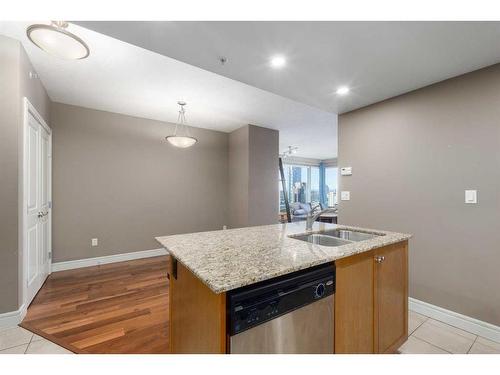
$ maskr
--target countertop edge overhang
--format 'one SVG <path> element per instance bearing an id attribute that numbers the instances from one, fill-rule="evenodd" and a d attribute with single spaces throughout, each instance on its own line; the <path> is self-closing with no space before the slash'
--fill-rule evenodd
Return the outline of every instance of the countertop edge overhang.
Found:
<path id="1" fill-rule="evenodd" d="M 178 261 L 197 277 L 215 293 L 218 294 L 297 271 L 369 251 L 410 239 L 412 235 L 408 234 L 349 226 L 323 223 L 315 223 L 311 234 L 336 229 L 343 229 L 374 234 L 378 237 L 335 247 L 331 247 L 313 244 L 291 238 L 290 235 L 305 234 L 305 222 L 298 222 L 213 231 L 156 237 L 157 241 Z"/>

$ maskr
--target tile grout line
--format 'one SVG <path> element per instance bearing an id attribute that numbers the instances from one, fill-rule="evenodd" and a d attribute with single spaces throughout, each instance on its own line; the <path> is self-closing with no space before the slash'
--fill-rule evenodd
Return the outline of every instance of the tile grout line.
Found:
<path id="1" fill-rule="evenodd" d="M 17 345 L 12 346 L 1 349 L 0 352 L 6 350 L 18 347 L 24 345 L 31 343 L 32 336 L 30 339 L 31 340 L 27 343 L 24 343 Z M 18 325 L 17 326 L 11 327 L 4 330 L 2 331 L 5 331 L 17 328 L 23 328 Z M 0 332 L 2 332 L 1 330 Z"/>
<path id="2" fill-rule="evenodd" d="M 16 345 L 12 347 L 5 348 L 1 350 L 0 349 L 0 353 L 1 355 L 3 351 L 16 348 L 21 346 L 28 345 L 26 344 L 19 344 L 21 345 Z"/>
<path id="3" fill-rule="evenodd" d="M 425 322 L 430 318 L 423 315 L 421 316 L 423 316 L 427 319 L 423 319 L 425 320 L 421 322 L 423 323 L 421 323 L 411 332 L 410 336 L 414 334 L 413 333 L 425 323 Z"/>
<path id="4" fill-rule="evenodd" d="M 452 325 L 441 321 L 436 319 L 434 319 L 428 318 L 430 319 L 437 322 L 445 325 L 459 331 L 465 332 L 469 334 L 477 337 L 478 335 L 460 328 L 456 327 Z M 458 335 L 464 338 L 470 338 L 458 332 L 454 332 Z M 432 323 L 428 323 L 431 324 L 432 326 Z"/>
<path id="5" fill-rule="evenodd" d="M 470 354 L 470 351 L 476 342 L 479 336 L 476 336 L 476 337 L 469 349 L 468 348 L 467 354 Z"/>
<path id="6" fill-rule="evenodd" d="M 30 340 L 27 346 L 26 347 L 25 351 L 24 352 L 25 355 L 27 351 L 30 346 L 32 341 L 34 337 L 34 336 L 33 332 Z"/>
<path id="7" fill-rule="evenodd" d="M 450 352 L 447 350 L 438 346 L 427 341 L 418 337 L 414 336 L 413 337 L 413 338 L 424 342 L 436 348 L 444 351 L 448 353 L 448 354 L 452 354 L 454 353 Z"/>

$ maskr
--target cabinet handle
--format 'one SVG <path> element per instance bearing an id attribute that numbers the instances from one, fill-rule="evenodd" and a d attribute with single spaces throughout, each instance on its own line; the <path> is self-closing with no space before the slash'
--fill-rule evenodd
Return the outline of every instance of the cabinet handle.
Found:
<path id="1" fill-rule="evenodd" d="M 380 264 L 381 263 L 385 261 L 385 256 L 376 256 L 375 259 L 376 262 Z"/>

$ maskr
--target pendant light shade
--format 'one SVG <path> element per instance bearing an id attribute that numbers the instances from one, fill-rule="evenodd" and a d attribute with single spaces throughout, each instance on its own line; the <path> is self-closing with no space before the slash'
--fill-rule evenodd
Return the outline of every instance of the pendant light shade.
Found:
<path id="1" fill-rule="evenodd" d="M 31 42 L 44 51 L 52 55 L 63 59 L 72 60 L 83 59 L 89 56 L 90 50 L 84 41 L 75 35 L 67 31 L 68 23 L 63 21 L 53 21 L 51 25 L 39 24 L 30 25 L 27 29 L 27 36 Z"/>
<path id="2" fill-rule="evenodd" d="M 183 148 L 187 148 L 195 144 L 197 141 L 196 139 L 192 137 L 182 136 L 168 136 L 166 138 L 169 143 L 176 147 Z"/>
<path id="3" fill-rule="evenodd" d="M 185 108 L 184 108 L 187 103 L 179 100 L 178 104 L 180 107 L 177 123 L 175 129 L 174 134 L 166 137 L 166 140 L 172 145 L 179 148 L 187 148 L 193 146 L 197 141 L 197 139 L 191 136 L 189 132 L 189 129 L 186 123 L 185 112 Z"/>

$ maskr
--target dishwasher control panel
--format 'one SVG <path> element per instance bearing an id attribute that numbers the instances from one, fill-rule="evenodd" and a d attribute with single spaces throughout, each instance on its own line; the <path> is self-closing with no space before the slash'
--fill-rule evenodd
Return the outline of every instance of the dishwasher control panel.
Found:
<path id="1" fill-rule="evenodd" d="M 230 334 L 234 335 L 282 315 L 326 297 L 335 292 L 335 269 L 333 265 L 329 264 L 302 271 L 297 272 L 274 279 L 238 289 L 228 293 L 228 311 Z"/>

